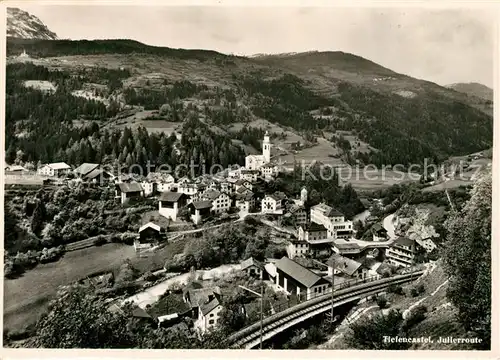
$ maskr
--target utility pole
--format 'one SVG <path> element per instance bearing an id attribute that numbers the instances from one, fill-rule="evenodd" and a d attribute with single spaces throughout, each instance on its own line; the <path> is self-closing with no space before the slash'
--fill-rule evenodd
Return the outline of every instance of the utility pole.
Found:
<path id="1" fill-rule="evenodd" d="M 263 289 L 264 287 L 262 281 L 261 283 L 261 287 L 260 304 L 260 348 L 262 351 L 263 343 L 262 337 L 263 335 Z"/>
<path id="2" fill-rule="evenodd" d="M 256 295 L 260 297 L 260 349 L 264 348 L 263 347 L 263 297 L 264 285 L 262 281 L 261 283 L 260 294 L 252 290 L 241 285 L 237 285 L 241 288 Z"/>
<path id="3" fill-rule="evenodd" d="M 331 307 L 330 322 L 331 326 L 333 326 L 334 318 L 334 285 L 335 267 L 335 260 L 332 256 L 332 280 L 331 299 Z"/>

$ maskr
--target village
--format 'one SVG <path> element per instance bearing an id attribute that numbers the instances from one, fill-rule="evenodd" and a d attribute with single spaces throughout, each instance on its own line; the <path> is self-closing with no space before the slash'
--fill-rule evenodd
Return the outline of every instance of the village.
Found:
<path id="1" fill-rule="evenodd" d="M 234 264 L 227 269 L 238 276 L 258 282 L 268 290 L 285 297 L 287 306 L 328 294 L 334 289 L 403 272 L 416 266 L 417 260 L 424 253 L 431 253 L 437 245 L 430 239 L 411 239 L 395 235 L 393 230 L 389 233 L 379 221 L 371 227 L 371 238 L 356 239 L 353 221 L 346 219 L 343 213 L 325 203 L 309 204 L 307 189 L 303 187 L 297 199 L 282 192 L 266 193 L 260 200 L 254 193 L 254 186 L 261 182 L 271 183 L 285 169 L 272 159 L 270 138 L 267 132 L 263 138 L 262 155 L 248 155 L 245 160 L 245 166 L 226 169 L 213 176 L 205 175 L 191 179 L 186 176 L 178 179 L 166 172 L 150 172 L 143 177 L 133 174 L 112 174 L 99 164 L 84 163 L 74 169 L 64 162 L 46 164 L 37 169 L 37 175 L 44 178 L 44 184 L 59 184 L 71 182 L 96 183 L 115 189 L 115 201 L 124 205 L 149 197 L 157 206 L 156 214 L 138 228 L 134 246 L 137 257 L 146 257 L 183 233 L 175 228 L 180 224 L 192 223 L 200 233 L 215 226 L 206 224 L 208 220 L 218 219 L 219 224 L 242 221 L 249 218 L 258 218 L 261 223 L 286 237 L 286 256 L 279 259 L 269 258 L 263 259 L 247 258 L 239 264 Z M 136 304 L 135 316 L 162 326 L 174 327 L 202 334 L 217 327 L 223 304 L 224 291 L 212 281 L 198 281 L 187 274 L 168 274 L 166 269 L 158 271 L 166 277 L 155 285 L 160 294 L 144 302 L 139 294 L 114 302 L 111 308 L 118 309 L 129 300 Z M 171 294 L 173 286 L 178 281 L 183 286 L 181 306 L 162 314 L 151 315 L 148 310 L 154 303 Z M 106 284 L 113 281 L 113 275 L 108 273 L 86 279 L 93 284 Z M 22 175 L 27 170 L 20 166 L 10 166 L 5 173 Z M 269 314 L 277 311 L 281 304 L 275 303 Z M 256 292 L 240 286 L 245 289 L 250 297 Z M 242 304 L 242 313 L 249 312 Z M 185 317 L 192 320 L 186 324 Z"/>

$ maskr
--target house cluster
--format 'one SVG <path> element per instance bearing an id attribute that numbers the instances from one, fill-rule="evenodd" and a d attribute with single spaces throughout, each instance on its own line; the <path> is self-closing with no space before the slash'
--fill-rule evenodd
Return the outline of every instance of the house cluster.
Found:
<path id="1" fill-rule="evenodd" d="M 355 239 L 352 221 L 346 220 L 344 215 L 339 211 L 323 203 L 312 206 L 306 216 L 300 214 L 306 211 L 302 205 L 307 199 L 307 191 L 303 189 L 300 201 L 296 201 L 295 207 L 289 209 L 283 217 L 294 217 L 297 230 L 297 237 L 291 241 L 287 248 L 288 256 L 293 259 L 308 256 L 315 258 L 324 259 L 329 256 L 340 257 L 347 260 L 340 262 L 346 265 L 346 269 L 362 269 L 361 264 L 366 264 L 366 260 L 377 258 L 381 261 L 385 258 L 389 264 L 399 267 L 409 267 L 416 263 L 417 254 L 430 253 L 436 249 L 436 245 L 430 237 L 411 239 L 405 237 L 389 238 L 387 231 L 380 223 L 375 223 L 371 228 L 372 241 L 362 241 Z M 278 200 L 282 198 L 278 195 L 273 197 L 274 204 L 279 204 Z M 273 209 L 277 213 L 284 208 L 277 205 Z M 349 275 L 349 271 L 337 270 Z M 263 201 L 263 214 L 265 209 Z"/>
<path id="2" fill-rule="evenodd" d="M 367 278 L 369 276 L 378 276 L 377 272 L 371 269 L 371 264 L 369 259 L 361 262 L 346 258 L 337 254 L 333 254 L 325 264 L 316 261 L 311 259 L 299 258 L 291 259 L 285 256 L 278 260 L 274 259 L 267 259 L 264 263 L 251 258 L 244 261 L 240 264 L 240 271 L 251 277 L 257 278 L 265 281 L 270 285 L 290 296 L 295 296 L 300 300 L 309 300 L 315 297 L 329 293 L 332 286 L 332 281 L 338 284 L 343 282 Z"/>
<path id="3" fill-rule="evenodd" d="M 402 236 L 395 239 L 387 249 L 385 255 L 390 264 L 400 267 L 411 267 L 416 261 L 418 255 L 427 253 L 428 254 L 433 252 L 437 247 L 436 243 L 430 238 L 424 238 L 422 239 L 418 238 L 414 239 Z"/>
<path id="4" fill-rule="evenodd" d="M 369 274 L 369 269 L 365 264 L 361 264 L 338 255 L 330 259 L 328 263 L 318 268 L 310 262 L 295 260 L 285 257 L 278 259 L 268 259 L 261 261 L 251 258 L 241 261 L 239 271 L 249 277 L 262 280 L 266 285 L 291 297 L 295 297 L 299 301 L 305 301 L 330 293 L 333 280 L 337 286 L 342 284 L 338 281 L 351 281 L 366 278 Z M 204 285 L 199 282 L 195 281 L 190 283 L 183 289 L 182 298 L 184 306 L 178 312 L 161 316 L 156 319 L 159 326 L 179 326 L 186 317 L 191 318 L 194 331 L 202 333 L 212 330 L 219 324 L 221 314 L 224 308 L 223 303 L 224 293 L 218 286 L 210 285 Z M 245 304 L 241 305 L 241 311 L 246 312 Z M 344 278 L 337 278 L 340 273 Z M 336 279 L 332 280 L 334 275 Z"/>
<path id="5" fill-rule="evenodd" d="M 240 211 L 249 212 L 255 205 L 255 198 L 252 189 L 251 183 L 237 181 L 233 182 L 223 179 L 210 178 L 204 181 L 192 182 L 182 182 L 174 183 L 170 190 L 160 194 L 159 199 L 159 214 L 173 221 L 178 221 L 181 209 L 188 208 L 191 220 L 196 224 L 201 223 L 204 219 L 212 214 L 228 213 L 232 207 L 237 207 Z"/>
<path id="6" fill-rule="evenodd" d="M 295 215 L 289 215 L 295 217 L 298 230 L 298 237 L 292 241 L 287 250 L 289 257 L 293 258 L 308 255 L 324 257 L 333 253 L 335 244 L 341 241 L 350 242 L 354 232 L 352 221 L 346 220 L 344 215 L 338 210 L 323 203 L 320 203 L 309 208 L 309 217 L 305 210 L 299 206 L 291 209 L 289 213 Z M 300 202 L 303 203 L 307 200 L 307 192 L 303 189 Z"/>

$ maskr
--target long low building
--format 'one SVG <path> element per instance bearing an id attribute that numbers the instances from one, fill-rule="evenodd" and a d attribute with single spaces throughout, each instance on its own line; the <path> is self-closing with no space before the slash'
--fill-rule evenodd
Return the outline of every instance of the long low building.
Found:
<path id="1" fill-rule="evenodd" d="M 283 257 L 275 263 L 276 271 L 276 277 L 275 282 L 278 287 L 284 290 L 289 294 L 296 295 L 301 299 L 309 300 L 310 299 L 325 293 L 330 286 L 330 282 L 322 277 L 287 257 Z"/>

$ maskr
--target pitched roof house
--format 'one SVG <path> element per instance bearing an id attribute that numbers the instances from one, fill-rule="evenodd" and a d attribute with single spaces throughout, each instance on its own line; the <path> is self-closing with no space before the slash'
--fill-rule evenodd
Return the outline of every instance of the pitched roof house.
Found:
<path id="1" fill-rule="evenodd" d="M 324 294 L 329 286 L 329 282 L 317 274 L 306 268 L 294 261 L 286 257 L 284 257 L 275 263 L 277 272 L 276 279 L 276 285 L 291 294 L 293 294 L 307 300 L 320 295 Z"/>

